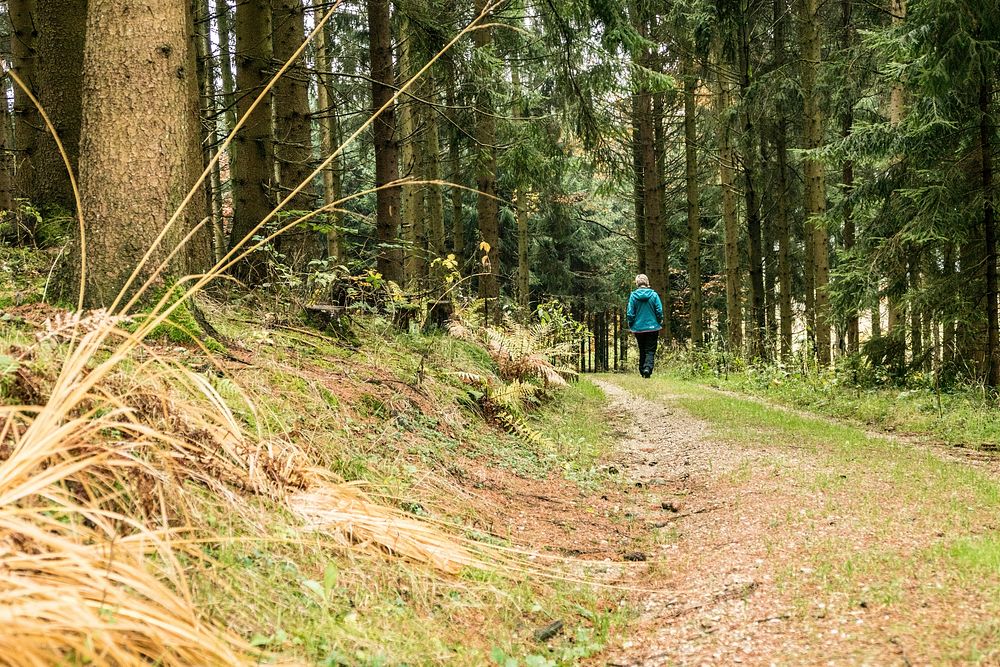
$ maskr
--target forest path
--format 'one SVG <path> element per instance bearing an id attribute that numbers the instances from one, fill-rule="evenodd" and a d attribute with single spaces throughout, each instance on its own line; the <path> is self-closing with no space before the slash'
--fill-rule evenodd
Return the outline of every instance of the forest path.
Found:
<path id="1" fill-rule="evenodd" d="M 635 516 L 644 519 L 650 533 L 635 567 L 625 569 L 615 583 L 632 588 L 628 602 L 639 613 L 605 653 L 588 663 L 594 665 L 892 665 L 964 663 L 967 658 L 1000 660 L 995 623 L 985 631 L 977 619 L 997 605 L 988 601 L 996 589 L 983 591 L 944 570 L 937 551 L 968 537 L 968 525 L 914 501 L 915 496 L 934 503 L 937 485 L 911 482 L 943 470 L 961 476 L 967 469 L 898 444 L 869 440 L 859 431 L 674 381 L 605 375 L 596 382 L 607 395 L 607 413 L 621 431 L 617 462 L 638 492 L 629 494 Z M 952 493 L 949 503 L 969 504 L 957 511 L 995 531 L 976 493 Z"/>

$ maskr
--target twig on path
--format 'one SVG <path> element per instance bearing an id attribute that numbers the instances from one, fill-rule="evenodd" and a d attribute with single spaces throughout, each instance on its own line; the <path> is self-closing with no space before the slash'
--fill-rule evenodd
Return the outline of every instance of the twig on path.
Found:
<path id="1" fill-rule="evenodd" d="M 651 527 L 657 528 L 661 528 L 666 526 L 673 522 L 683 518 L 720 509 L 721 509 L 722 505 L 716 505 L 702 508 L 684 513 L 680 513 L 670 517 L 662 521 L 654 522 Z"/>

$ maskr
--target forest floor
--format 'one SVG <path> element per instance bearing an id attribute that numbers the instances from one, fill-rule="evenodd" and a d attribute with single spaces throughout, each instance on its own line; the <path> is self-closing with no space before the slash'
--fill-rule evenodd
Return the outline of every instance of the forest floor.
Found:
<path id="1" fill-rule="evenodd" d="M 619 516 L 626 517 L 627 533 L 619 532 L 617 565 L 607 568 L 607 583 L 619 586 L 635 616 L 612 639 L 610 646 L 587 665 L 747 664 L 997 664 L 1000 660 L 1000 539 L 997 529 L 1000 489 L 996 467 L 978 469 L 937 450 L 875 436 L 849 426 L 686 382 L 661 378 L 646 381 L 634 376 L 602 376 L 597 382 L 608 398 L 604 411 L 620 437 L 612 462 L 622 476 Z M 585 514 L 561 511 L 559 521 L 588 527 L 573 539 L 581 558 L 600 557 L 608 540 Z"/>

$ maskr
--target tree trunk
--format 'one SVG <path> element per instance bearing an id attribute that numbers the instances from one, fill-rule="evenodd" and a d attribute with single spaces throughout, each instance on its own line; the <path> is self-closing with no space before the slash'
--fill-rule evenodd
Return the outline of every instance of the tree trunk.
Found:
<path id="1" fill-rule="evenodd" d="M 787 155 L 787 118 L 782 114 L 777 122 L 775 148 L 777 156 L 778 194 L 776 210 L 776 222 L 778 238 L 778 266 L 780 297 L 779 306 L 781 353 L 783 359 L 790 359 L 792 352 L 792 334 L 794 314 L 792 308 L 792 275 L 791 252 L 791 233 L 787 201 L 789 194 Z"/>
<path id="2" fill-rule="evenodd" d="M 215 110 L 215 73 L 212 63 L 210 34 L 211 30 L 210 8 L 207 0 L 194 0 L 192 4 L 195 32 L 196 67 L 200 105 L 199 112 L 201 121 L 198 128 L 202 154 L 202 169 L 211 164 L 216 154 L 218 140 L 217 121 Z M 213 168 L 209 175 L 209 186 L 204 188 L 206 209 L 210 216 L 210 221 L 206 228 L 211 232 L 210 246 L 212 250 L 210 257 L 205 258 L 205 265 L 201 268 L 209 268 L 220 256 L 222 219 L 216 217 L 216 211 L 222 208 L 216 206 L 216 201 L 221 194 L 221 184 L 218 179 L 219 171 Z"/>
<path id="3" fill-rule="evenodd" d="M 751 17 L 744 13 L 740 20 L 739 76 L 741 100 L 742 150 L 741 163 L 743 167 L 744 188 L 749 246 L 749 271 L 751 295 L 750 357 L 758 359 L 766 359 L 766 321 L 765 317 L 761 219 L 759 201 L 755 181 L 757 171 L 754 129 L 750 109 L 751 76 L 750 61 Z"/>
<path id="4" fill-rule="evenodd" d="M 404 257 L 404 274 L 406 283 L 413 288 L 419 288 L 426 274 L 426 249 L 421 242 L 426 216 L 423 199 L 424 189 L 422 184 L 402 185 L 401 204 L 401 215 L 403 235 L 406 245 Z M 421 129 L 417 127 L 417 101 L 410 96 L 402 98 L 398 106 L 400 129 L 401 159 L 401 177 L 416 180 L 424 180 L 418 161 Z M 401 81 L 409 80 L 415 71 L 412 53 L 415 37 L 408 18 L 404 15 L 400 19 L 399 69 Z"/>
<path id="5" fill-rule="evenodd" d="M 854 249 L 856 241 L 856 229 L 851 200 L 854 188 L 854 164 L 852 159 L 847 158 L 842 165 L 842 183 L 845 206 L 843 229 L 843 241 L 845 250 L 849 253 Z M 853 0 L 842 0 L 842 49 L 846 54 L 852 48 L 854 39 L 853 16 Z M 853 309 L 847 320 L 847 354 L 857 354 L 859 350 L 859 320 L 857 311 Z M 848 99 L 841 120 L 841 137 L 846 140 L 852 135 L 854 121 L 853 112 L 854 99 Z"/>
<path id="6" fill-rule="evenodd" d="M 719 169 L 722 192 L 723 214 L 725 233 L 726 292 L 727 312 L 727 344 L 734 353 L 740 353 L 743 347 L 740 267 L 738 243 L 739 234 L 738 227 L 734 171 L 735 159 L 732 136 L 731 91 L 731 83 L 727 80 L 728 70 L 720 49 L 716 48 L 717 70 L 716 109 L 719 131 Z"/>
<path id="7" fill-rule="evenodd" d="M 661 297 L 663 309 L 663 327 L 660 333 L 660 344 L 668 345 L 672 343 L 672 302 L 670 286 L 669 255 L 666 236 L 666 215 L 664 198 L 665 182 L 665 151 L 664 104 L 663 93 L 656 93 L 652 98 L 653 147 L 655 168 L 653 172 L 655 178 L 654 189 L 646 191 L 654 197 L 646 201 L 647 212 L 654 205 L 658 213 L 656 221 L 652 223 L 653 231 L 647 230 L 647 243 L 657 244 L 647 249 L 647 253 L 654 257 L 660 257 L 650 275 L 650 283 Z M 654 280 L 658 281 L 661 289 L 656 289 Z"/>
<path id="8" fill-rule="evenodd" d="M 302 54 L 277 82 L 274 89 L 275 133 L 274 153 L 277 163 L 282 198 L 309 179 L 312 170 L 313 151 L 309 100 L 309 72 Z M 278 67 L 290 59 L 305 39 L 303 0 L 272 0 L 274 28 L 273 38 L 274 58 Z M 307 226 L 290 230 L 277 240 L 277 245 L 291 266 L 302 270 L 310 260 L 322 258 L 326 248 L 326 237 Z M 315 191 L 310 181 L 303 190 L 284 206 L 284 211 L 312 211 L 315 207 Z"/>
<path id="9" fill-rule="evenodd" d="M 400 223 L 400 191 L 398 187 L 384 187 L 399 178 L 398 145 L 395 134 L 396 127 L 394 104 L 389 104 L 376 120 L 373 129 L 376 160 L 375 184 L 379 189 L 376 196 L 377 201 L 376 226 L 379 243 L 377 266 L 378 270 L 386 280 L 402 282 L 402 255 L 398 249 L 390 247 L 398 242 Z M 395 84 L 393 65 L 389 0 L 366 0 L 370 39 L 369 43 L 374 113 L 391 101 Z"/>
<path id="10" fill-rule="evenodd" d="M 0 82 L 1 89 L 0 93 L 0 214 L 13 211 L 14 207 L 14 199 L 10 153 L 11 141 L 11 120 L 10 107 L 11 97 L 8 86 L 8 81 Z"/>
<path id="11" fill-rule="evenodd" d="M 335 134 L 334 125 L 334 110 L 331 104 L 329 73 L 329 62 L 326 39 L 326 26 L 317 34 L 314 42 L 317 78 L 316 112 L 312 115 L 317 122 L 319 130 L 319 146 L 322 160 L 327 159 L 335 149 L 333 142 Z M 335 211 L 327 210 L 326 217 L 329 228 L 326 234 L 326 251 L 328 258 L 339 264 L 344 261 L 344 255 L 341 236 L 338 230 L 339 216 Z M 336 173 L 339 167 L 339 158 L 333 161 L 322 173 L 323 190 L 323 205 L 328 206 L 337 201 L 340 196 L 336 183 Z M 323 3 L 318 0 L 313 0 L 313 6 L 315 21 L 319 21 L 323 13 Z"/>
<path id="12" fill-rule="evenodd" d="M 911 362 L 916 369 L 924 354 L 921 320 L 921 310 L 914 303 L 910 307 L 910 328 Z M 920 251 L 914 248 L 910 251 L 908 259 L 909 292 L 912 296 L 918 294 L 920 289 Z"/>
<path id="13" fill-rule="evenodd" d="M 443 257 L 445 252 L 444 202 L 442 186 L 436 182 L 441 180 L 440 133 L 437 109 L 425 104 L 420 106 L 424 140 L 421 142 L 423 173 L 424 177 L 429 183 L 424 186 L 425 194 L 424 200 L 427 219 L 425 224 L 428 252 L 434 258 Z M 434 103 L 439 99 L 436 87 L 437 79 L 431 70 L 425 74 L 424 97 Z"/>
<path id="14" fill-rule="evenodd" d="M 887 326 L 889 336 L 897 341 L 892 347 L 890 362 L 901 370 L 905 363 L 905 330 L 902 326 L 904 315 L 900 301 L 905 290 L 905 265 L 901 262 L 894 262 L 889 267 L 887 282 L 889 287 Z M 905 111 L 904 85 L 902 81 L 896 81 L 891 89 L 889 111 L 890 124 L 895 128 L 902 122 Z M 890 0 L 891 23 L 895 26 L 904 21 L 907 13 L 906 0 Z"/>
<path id="15" fill-rule="evenodd" d="M 986 384 L 995 389 L 1000 383 L 1000 361 L 997 357 L 1000 334 L 998 334 L 998 292 L 997 269 L 997 248 L 995 224 L 995 207 L 993 197 L 993 172 L 992 157 L 994 129 L 991 113 L 992 89 L 992 74 L 983 66 L 979 95 L 981 160 L 981 180 L 984 200 L 983 221 L 985 244 L 986 278 L 986 304 L 987 330 L 985 356 Z"/>
<path id="16" fill-rule="evenodd" d="M 529 237 L 527 195 L 524 183 L 518 182 L 514 199 L 517 225 L 518 243 L 518 257 L 517 294 L 518 304 L 523 312 L 527 313 L 530 303 Z M 519 66 L 515 63 L 511 63 L 511 77 L 515 103 L 514 114 L 518 119 L 527 116 L 523 101 L 522 88 Z"/>
<path id="17" fill-rule="evenodd" d="M 812 229 L 811 240 L 813 247 L 817 359 L 821 365 L 829 365 L 831 358 L 831 331 L 829 297 L 827 290 L 829 278 L 829 233 L 821 219 L 826 209 L 825 179 L 824 166 L 818 157 L 808 156 L 804 159 L 805 201 L 807 224 Z M 811 151 L 820 148 L 823 142 L 823 119 L 816 87 L 818 69 L 822 58 L 820 24 L 818 13 L 818 0 L 798 0 L 800 9 L 801 51 L 803 58 L 801 67 L 804 125 L 804 148 Z"/>
<path id="18" fill-rule="evenodd" d="M 87 39 L 85 48 L 80 176 L 87 243 L 86 305 L 94 307 L 109 305 L 187 192 L 191 182 L 191 156 L 198 156 L 197 107 L 194 56 L 189 36 L 194 32 L 186 0 L 90 0 L 87 15 Z M 139 285 L 164 261 L 190 227 L 175 224 L 138 273 Z M 165 277 L 153 285 L 165 285 L 168 277 L 185 270 L 183 253 L 172 264 Z M 172 150 L 135 150 L 144 146 L 169 146 Z"/>
<path id="19" fill-rule="evenodd" d="M 82 70 L 87 5 L 86 0 L 36 0 L 37 6 L 35 20 L 38 27 L 37 94 L 65 149 L 73 170 L 78 168 L 80 139 Z M 74 212 L 76 204 L 66 166 L 55 142 L 41 124 L 34 167 L 40 176 L 35 183 L 35 203 L 43 206 L 53 204 Z"/>
<path id="20" fill-rule="evenodd" d="M 475 132 L 478 156 L 477 173 L 477 213 L 480 235 L 483 245 L 484 273 L 479 282 L 479 296 L 485 300 L 487 309 L 492 307 L 494 318 L 498 320 L 500 315 L 498 300 L 500 293 L 500 229 L 499 212 L 496 197 L 496 175 L 497 171 L 495 103 L 490 86 L 488 73 L 482 72 L 478 77 L 476 96 L 477 106 L 481 113 L 477 114 Z M 493 45 L 492 28 L 481 28 L 473 33 L 475 48 L 486 58 Z M 486 0 L 475 0 L 476 15 L 482 15 L 489 4 Z"/>
<path id="21" fill-rule="evenodd" d="M 643 158 L 640 137 L 641 93 L 637 91 L 632 97 L 632 113 L 631 118 L 632 130 L 631 137 L 633 165 L 633 195 L 636 238 L 636 273 L 645 273 L 647 269 L 646 253 L 645 222 L 644 182 L 643 173 Z"/>
<path id="22" fill-rule="evenodd" d="M 697 150 L 697 108 L 695 102 L 695 95 L 698 82 L 692 58 L 688 55 L 684 59 L 684 117 L 685 139 L 685 166 L 688 236 L 687 260 L 690 295 L 690 329 L 692 346 L 699 346 L 704 343 L 701 265 L 701 234 Z"/>
<path id="23" fill-rule="evenodd" d="M 450 188 L 450 193 L 452 213 L 452 249 L 458 261 L 460 267 L 464 265 L 465 257 L 465 242 L 463 204 L 463 192 L 461 186 L 463 182 L 461 164 L 461 130 L 457 121 L 456 100 L 456 63 L 450 62 L 447 69 L 446 100 L 450 130 L 449 135 L 449 153 L 450 179 L 454 186 Z"/>
<path id="24" fill-rule="evenodd" d="M 229 0 L 215 0 L 220 50 L 220 69 L 226 133 L 231 132 L 237 121 L 236 85 L 234 76 L 232 47 L 231 38 L 233 30 L 233 11 L 229 5 Z"/>
<path id="25" fill-rule="evenodd" d="M 773 167 L 773 159 L 770 153 L 770 139 L 762 129 L 760 137 L 759 171 L 762 186 L 761 191 L 761 209 L 773 213 L 771 215 L 762 216 L 762 254 L 764 273 L 763 279 L 765 327 L 765 353 L 768 358 L 778 358 L 778 324 L 776 318 L 776 303 L 777 255 L 775 251 L 775 228 L 773 214 L 777 206 L 773 181 L 765 181 L 766 176 L 774 177 L 773 173 L 768 174 L 768 169 Z"/>
<path id="26" fill-rule="evenodd" d="M 274 177 L 273 165 L 272 96 L 268 93 L 260 102 L 237 135 L 232 145 L 232 166 L 233 217 L 229 243 L 230 249 L 251 245 L 255 227 L 268 216 L 273 207 Z M 247 116 L 253 103 L 263 90 L 268 81 L 272 57 L 271 34 L 271 8 L 269 0 L 246 0 L 235 5 L 235 33 L 237 61 L 236 83 L 238 91 L 237 111 L 241 119 Z M 266 268 L 265 259 L 261 253 L 254 253 L 233 267 L 233 274 L 250 284 L 256 284 L 263 279 Z"/>
<path id="27" fill-rule="evenodd" d="M 792 334 L 794 314 L 792 308 L 791 231 L 789 213 L 787 204 L 790 193 L 787 158 L 787 146 L 788 122 L 786 105 L 779 101 L 775 108 L 774 139 L 776 158 L 776 177 L 777 193 L 775 205 L 775 224 L 778 243 L 777 271 L 780 294 L 779 299 L 779 323 L 780 351 L 782 359 L 788 360 L 792 353 Z M 787 61 L 786 29 L 787 19 L 787 0 L 774 0 L 772 6 L 774 30 L 773 37 L 773 49 L 777 66 L 784 66 Z"/>
<path id="28" fill-rule="evenodd" d="M 13 110 L 14 118 L 14 175 L 16 196 L 27 198 L 33 202 L 37 201 L 36 183 L 37 161 L 37 151 L 40 135 L 44 130 L 38 110 L 20 86 L 15 85 Z M 8 0 L 8 12 L 12 28 L 11 41 L 12 67 L 23 83 L 33 91 L 37 91 L 36 61 L 37 57 L 37 20 L 35 0 Z M 30 237 L 35 232 L 32 228 L 27 230 Z M 25 243 L 28 238 L 18 239 Z"/>
<path id="29" fill-rule="evenodd" d="M 954 316 L 945 310 L 943 328 L 942 351 L 942 366 L 951 367 L 954 363 L 956 357 L 955 352 L 955 336 L 956 332 Z M 942 279 L 949 282 L 954 281 L 955 267 L 955 245 L 947 242 L 944 250 L 943 271 Z"/>

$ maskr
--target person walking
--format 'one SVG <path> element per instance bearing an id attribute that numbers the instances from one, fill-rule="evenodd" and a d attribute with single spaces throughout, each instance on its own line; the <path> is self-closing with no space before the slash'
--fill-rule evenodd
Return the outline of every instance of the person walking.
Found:
<path id="1" fill-rule="evenodd" d="M 635 335 L 639 350 L 639 369 L 641 376 L 648 379 L 652 375 L 659 334 L 663 323 L 663 311 L 661 299 L 657 293 L 649 287 L 648 277 L 644 274 L 640 274 L 635 277 L 636 289 L 630 294 L 627 311 L 627 322 L 630 330 Z"/>

